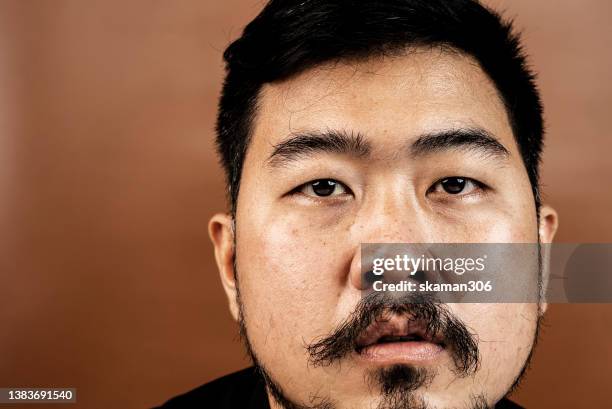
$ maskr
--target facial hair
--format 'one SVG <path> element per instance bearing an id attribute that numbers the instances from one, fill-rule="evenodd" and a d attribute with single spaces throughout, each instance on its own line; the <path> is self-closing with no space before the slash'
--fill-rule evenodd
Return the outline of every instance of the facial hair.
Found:
<path id="1" fill-rule="evenodd" d="M 406 313 L 427 323 L 427 333 L 442 333 L 446 345 L 450 346 L 450 350 L 458 377 L 468 376 L 478 370 L 480 362 L 478 344 L 463 322 L 448 311 L 447 307 L 424 294 L 410 294 L 406 296 L 389 298 L 383 293 L 374 293 L 374 295 L 364 297 L 356 307 L 354 313 L 330 334 L 307 346 L 310 362 L 316 365 L 329 365 L 340 361 L 353 351 L 358 335 L 383 312 L 387 311 L 399 314 Z M 390 367 L 380 368 L 368 374 L 368 379 L 380 386 L 382 399 L 376 409 L 429 409 L 423 398 L 414 394 L 415 391 L 431 382 L 435 374 L 427 370 L 409 365 L 395 365 Z M 247 353 L 263 379 L 270 394 L 279 406 L 284 409 L 334 409 L 339 406 L 329 397 L 311 396 L 308 405 L 291 401 L 279 383 L 274 380 L 264 365 L 257 357 L 248 336 L 243 304 L 241 300 L 238 282 L 238 271 L 234 251 L 233 264 L 236 280 L 239 332 Z M 538 302 L 538 313 L 535 332 L 529 354 L 506 396 L 517 388 L 529 367 L 539 333 L 541 323 L 540 302 Z M 472 409 L 488 409 L 484 395 L 471 395 L 469 404 Z M 538 277 L 539 287 L 542 282 L 542 264 L 540 247 L 538 239 L 539 266 Z"/>

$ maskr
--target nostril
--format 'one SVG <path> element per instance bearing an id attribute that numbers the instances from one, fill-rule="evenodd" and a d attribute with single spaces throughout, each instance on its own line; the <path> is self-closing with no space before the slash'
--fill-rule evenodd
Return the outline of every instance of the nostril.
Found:
<path id="1" fill-rule="evenodd" d="M 378 276 L 374 274 L 372 270 L 369 270 L 362 275 L 364 280 L 367 287 L 371 286 L 374 282 L 378 280 L 379 278 Z"/>
<path id="2" fill-rule="evenodd" d="M 412 276 L 413 279 L 421 283 L 426 281 L 426 272 L 423 270 L 417 270 Z"/>

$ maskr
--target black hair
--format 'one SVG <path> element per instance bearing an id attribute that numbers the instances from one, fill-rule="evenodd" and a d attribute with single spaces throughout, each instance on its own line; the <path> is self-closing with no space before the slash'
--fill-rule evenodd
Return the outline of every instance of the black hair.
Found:
<path id="1" fill-rule="evenodd" d="M 283 80 L 322 63 L 397 53 L 410 47 L 441 47 L 456 50 L 474 58 L 494 83 L 503 102 L 531 184 L 537 211 L 540 205 L 538 171 L 542 148 L 543 134 L 542 106 L 533 73 L 528 66 L 519 38 L 510 21 L 503 20 L 500 15 L 473 0 L 271 0 L 245 28 L 241 36 L 225 49 L 226 75 L 219 104 L 217 123 L 217 146 L 226 175 L 231 212 L 235 213 L 243 164 L 250 139 L 251 128 L 257 109 L 258 94 L 263 84 Z"/>

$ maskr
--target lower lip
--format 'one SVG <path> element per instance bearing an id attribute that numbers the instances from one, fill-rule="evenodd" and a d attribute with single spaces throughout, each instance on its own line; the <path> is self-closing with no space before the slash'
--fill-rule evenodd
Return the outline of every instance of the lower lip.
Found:
<path id="1" fill-rule="evenodd" d="M 416 362 L 429 361 L 435 359 L 444 351 L 444 347 L 438 344 L 425 341 L 409 341 L 407 342 L 395 342 L 375 344 L 364 348 L 358 353 L 361 358 L 371 362 L 384 363 Z"/>

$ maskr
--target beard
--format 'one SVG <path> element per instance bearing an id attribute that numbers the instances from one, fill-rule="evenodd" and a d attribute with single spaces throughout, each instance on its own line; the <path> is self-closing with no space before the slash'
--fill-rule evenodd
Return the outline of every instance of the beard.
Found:
<path id="1" fill-rule="evenodd" d="M 407 316 L 409 320 L 418 320 L 425 323 L 427 333 L 440 335 L 454 363 L 454 373 L 458 378 L 472 376 L 478 371 L 480 364 L 480 356 L 477 339 L 460 319 L 452 314 L 445 304 L 439 302 L 425 294 L 412 294 L 390 297 L 383 293 L 372 293 L 360 300 L 353 313 L 330 333 L 306 346 L 309 362 L 314 366 L 326 366 L 339 363 L 356 350 L 358 336 L 369 326 L 386 314 L 397 314 Z M 436 374 L 433 370 L 406 364 L 397 364 L 369 371 L 366 376 L 368 383 L 378 389 L 381 397 L 376 409 L 429 409 L 427 402 L 417 392 L 420 388 L 427 387 Z M 308 403 L 300 403 L 289 398 L 281 385 L 277 382 L 259 359 L 249 339 L 243 304 L 240 295 L 236 262 L 234 256 L 234 270 L 236 278 L 237 301 L 239 308 L 238 320 L 240 337 L 251 360 L 264 381 L 268 392 L 279 406 L 284 409 L 336 409 L 339 405 L 329 396 L 311 396 Z M 506 396 L 517 389 L 529 368 L 539 335 L 542 320 L 541 303 L 538 302 L 537 318 L 530 351 L 521 369 L 504 395 Z M 490 407 L 483 393 L 469 396 L 468 407 L 472 409 L 485 409 Z M 539 259 L 538 286 L 542 281 L 541 252 L 538 244 Z"/>

